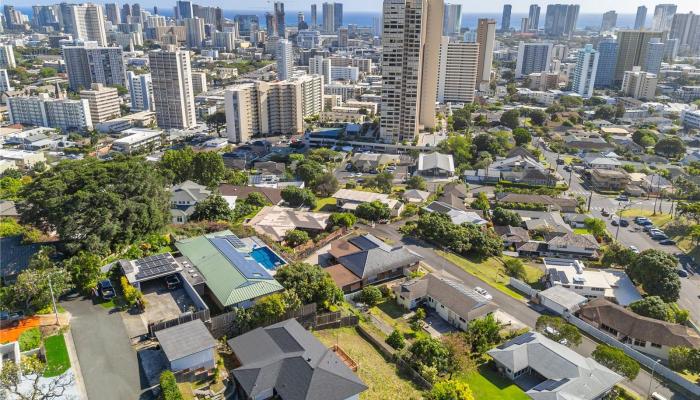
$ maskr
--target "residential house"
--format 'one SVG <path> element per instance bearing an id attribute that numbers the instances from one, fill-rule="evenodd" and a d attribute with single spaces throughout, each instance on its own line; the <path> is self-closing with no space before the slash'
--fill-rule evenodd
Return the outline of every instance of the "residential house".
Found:
<path id="1" fill-rule="evenodd" d="M 700 348 L 700 335 L 692 329 L 684 325 L 672 323 L 639 315 L 628 309 L 602 298 L 592 300 L 578 311 L 579 317 L 590 324 L 607 333 L 638 351 L 648 354 L 656 358 L 668 359 L 669 351 L 672 347 L 682 346 L 695 349 Z"/>
<path id="2" fill-rule="evenodd" d="M 527 230 L 521 227 L 503 226 L 495 226 L 494 230 L 501 238 L 503 242 L 505 248 L 509 248 L 513 246 L 517 248 L 526 243 L 530 241 L 530 236 Z"/>
<path id="3" fill-rule="evenodd" d="M 224 198 L 229 197 L 236 197 L 238 201 L 242 201 L 246 199 L 250 193 L 261 193 L 269 203 L 273 205 L 279 205 L 283 200 L 281 196 L 281 188 L 262 187 L 244 186 L 240 186 L 228 184 L 221 184 L 219 187 L 219 192 Z"/>
<path id="4" fill-rule="evenodd" d="M 602 169 L 615 170 L 620 169 L 622 164 L 619 160 L 615 158 L 602 156 L 596 154 L 592 154 L 587 156 L 583 159 L 585 167 L 592 169 Z"/>
<path id="5" fill-rule="evenodd" d="M 213 370 L 216 366 L 216 352 L 217 342 L 200 319 L 194 319 L 194 320 L 155 332 L 156 338 L 168 361 L 168 368 L 178 376 L 182 373 L 197 372 L 199 373 Z"/>
<path id="6" fill-rule="evenodd" d="M 513 339 L 487 352 L 494 360 L 500 372 L 509 378 L 516 381 L 522 380 L 529 383 L 526 394 L 534 400 L 565 399 L 592 400 L 602 399 L 613 389 L 615 385 L 623 381 L 623 377 L 592 359 L 581 355 L 568 347 L 554 341 L 537 332 L 528 332 Z"/>
<path id="7" fill-rule="evenodd" d="M 616 270 L 586 269 L 584 264 L 578 260 L 545 258 L 545 283 L 547 287 L 561 286 L 589 299 L 605 298 L 625 306 L 642 298 L 636 288 L 624 271 Z"/>
<path id="8" fill-rule="evenodd" d="M 6 200 L 0 200 L 0 218 L 6 218 L 19 219 L 19 214 L 16 208 L 14 201 Z"/>
<path id="9" fill-rule="evenodd" d="M 565 146 L 573 148 L 583 152 L 592 151 L 609 151 L 614 150 L 614 146 L 607 142 L 603 138 L 595 137 L 581 137 L 574 135 L 569 135 L 564 138 Z"/>
<path id="10" fill-rule="evenodd" d="M 28 268 L 29 262 L 34 254 L 36 254 L 45 243 L 32 243 L 24 244 L 22 240 L 22 236 L 9 236 L 5 237 L 0 237 L 0 283 L 5 285 L 15 281 L 17 277 L 20 273 Z"/>
<path id="11" fill-rule="evenodd" d="M 258 328 L 228 341 L 238 366 L 231 371 L 238 399 L 254 400 L 268 400 L 272 399 L 287 400 L 319 399 L 328 400 L 358 400 L 360 394 L 368 388 L 343 360 L 351 360 L 337 345 L 329 349 L 303 328 L 294 318 L 265 327 Z"/>
<path id="12" fill-rule="evenodd" d="M 613 191 L 623 190 L 630 182 L 629 176 L 624 170 L 604 169 L 594 169 L 590 171 L 590 181 L 594 188 L 598 190 Z"/>
<path id="13" fill-rule="evenodd" d="M 672 182 L 668 179 L 658 174 L 649 174 L 642 179 L 641 186 L 648 194 L 657 194 L 666 191 L 672 190 Z"/>
<path id="14" fill-rule="evenodd" d="M 244 224 L 251 227 L 259 234 L 266 235 L 278 242 L 282 242 L 288 232 L 296 229 L 305 231 L 312 234 L 316 234 L 326 230 L 330 213 L 313 212 L 278 206 L 265 206 L 255 216 Z"/>
<path id="15" fill-rule="evenodd" d="M 578 205 L 577 200 L 572 198 L 558 198 L 547 195 L 524 194 L 514 193 L 497 193 L 496 198 L 496 203 L 502 203 L 525 204 L 538 205 L 546 208 L 551 211 L 571 212 L 575 212 Z"/>
<path id="16" fill-rule="evenodd" d="M 432 153 L 419 153 L 417 168 L 415 173 L 418 175 L 430 178 L 446 178 L 453 177 L 455 173 L 454 163 L 452 155 L 434 152 Z"/>
<path id="17" fill-rule="evenodd" d="M 540 304 L 559 315 L 564 315 L 567 313 L 573 313 L 579 310 L 582 305 L 588 302 L 588 298 L 570 290 L 560 285 L 555 285 L 547 289 L 538 292 L 537 295 Z"/>
<path id="18" fill-rule="evenodd" d="M 409 310 L 416 308 L 420 304 L 424 304 L 435 310 L 445 321 L 462 330 L 466 330 L 469 322 L 474 319 L 483 317 L 498 310 L 497 305 L 472 289 L 468 288 L 460 281 L 454 277 L 444 273 L 431 273 L 419 278 L 415 278 L 398 285 L 394 286 L 393 290 L 396 296 L 397 303 Z"/>
<path id="19" fill-rule="evenodd" d="M 437 201 L 436 200 L 423 208 L 426 212 L 435 212 L 449 216 L 452 222 L 457 225 L 461 225 L 463 223 L 468 223 L 480 226 L 486 225 L 489 222 L 475 211 L 467 211 L 456 208 L 448 204 Z"/>
<path id="20" fill-rule="evenodd" d="M 543 185 L 552 186 L 556 184 L 558 180 L 557 176 L 549 171 L 546 167 L 532 157 L 525 155 L 516 155 L 511 157 L 496 161 L 489 165 L 489 169 L 497 170 L 500 174 L 500 178 L 507 181 L 527 184 L 532 185 Z"/>
<path id="21" fill-rule="evenodd" d="M 526 230 L 530 232 L 547 233 L 551 237 L 563 235 L 572 231 L 571 227 L 566 223 L 559 212 L 538 211 L 520 210 L 511 210 L 520 216 Z"/>
<path id="22" fill-rule="evenodd" d="M 600 246 L 592 235 L 588 234 L 578 234 L 570 232 L 562 235 L 554 235 L 545 242 L 531 241 L 520 246 L 517 250 L 520 256 L 525 257 L 550 257 L 567 258 L 571 257 L 591 259 L 596 259 L 600 256 L 598 251 Z"/>
<path id="23" fill-rule="evenodd" d="M 171 188 L 170 202 L 171 206 L 170 210 L 172 223 L 175 224 L 182 224 L 187 223 L 195 210 L 196 204 L 210 196 L 211 192 L 204 186 L 188 180 Z"/>
<path id="24" fill-rule="evenodd" d="M 593 217 L 589 214 L 573 213 L 566 213 L 562 215 L 563 220 L 567 223 L 573 228 L 585 228 L 585 220 Z"/>
<path id="25" fill-rule="evenodd" d="M 256 161 L 253 165 L 253 169 L 259 174 L 280 176 L 285 174 L 286 169 L 286 165 L 283 163 L 271 161 Z"/>
<path id="26" fill-rule="evenodd" d="M 329 253 L 336 264 L 326 268 L 327 271 L 342 290 L 347 293 L 356 291 L 369 284 L 377 283 L 404 276 L 410 272 L 416 270 L 422 257 L 405 246 L 392 247 L 371 234 L 365 234 L 347 239 L 342 239 L 332 242 Z"/>
<path id="27" fill-rule="evenodd" d="M 426 191 L 414 189 L 409 189 L 404 192 L 402 196 L 405 202 L 409 203 L 413 203 L 417 204 L 426 202 L 430 198 L 431 193 Z"/>
<path id="28" fill-rule="evenodd" d="M 357 171 L 365 172 L 376 171 L 382 167 L 389 165 L 399 165 L 402 161 L 402 157 L 399 155 L 374 153 L 355 153 L 351 158 L 350 162 Z"/>
<path id="29" fill-rule="evenodd" d="M 339 189 L 332 197 L 336 199 L 336 203 L 339 208 L 345 211 L 349 211 L 354 212 L 360 204 L 368 202 L 378 201 L 387 205 L 391 212 L 391 216 L 394 217 L 399 216 L 403 208 L 403 203 L 398 200 L 390 198 L 387 194 L 362 191 L 350 189 Z"/>
<path id="30" fill-rule="evenodd" d="M 443 188 L 442 194 L 437 201 L 448 204 L 452 207 L 462 210 L 466 210 L 465 202 L 470 196 L 469 192 L 465 184 L 461 182 L 454 181 L 446 184 Z"/>
<path id="31" fill-rule="evenodd" d="M 243 308 L 248 308 L 254 305 L 257 300 L 270 294 L 278 292 L 284 289 L 272 276 L 269 271 L 277 267 L 269 260 L 272 256 L 279 258 L 268 247 L 266 251 L 256 244 L 252 246 L 248 245 L 229 231 L 223 231 L 176 241 L 175 246 L 184 258 L 183 265 L 191 265 L 197 270 L 203 279 L 195 288 L 221 310 L 226 310 L 234 307 Z M 261 251 L 265 251 L 264 258 L 257 255 Z"/>
<path id="32" fill-rule="evenodd" d="M 644 153 L 645 149 L 641 146 L 634 142 L 631 138 L 623 137 L 613 137 L 611 140 L 613 144 L 615 144 L 619 148 L 623 150 L 631 152 L 633 154 L 640 154 Z"/>

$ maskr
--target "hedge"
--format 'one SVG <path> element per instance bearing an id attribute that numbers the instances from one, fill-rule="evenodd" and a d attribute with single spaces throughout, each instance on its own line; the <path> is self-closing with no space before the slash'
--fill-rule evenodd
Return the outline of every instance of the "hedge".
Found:
<path id="1" fill-rule="evenodd" d="M 172 371 L 167 370 L 160 374 L 160 385 L 162 397 L 163 400 L 183 400 L 183 397 L 177 385 L 176 379 Z"/>

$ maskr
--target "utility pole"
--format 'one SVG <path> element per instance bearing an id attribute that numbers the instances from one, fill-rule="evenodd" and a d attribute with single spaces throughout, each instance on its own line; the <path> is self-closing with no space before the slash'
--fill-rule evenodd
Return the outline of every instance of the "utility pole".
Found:
<path id="1" fill-rule="evenodd" d="M 657 359 L 654 363 L 652 367 L 651 373 L 651 377 L 648 391 L 647 398 L 650 398 L 651 394 L 652 384 L 654 380 L 654 374 L 656 365 L 660 362 L 660 359 Z"/>
<path id="2" fill-rule="evenodd" d="M 53 308 L 56 320 L 56 325 L 60 325 L 59 320 L 57 308 L 54 294 L 51 281 L 51 277 L 49 274 L 48 279 L 48 281 L 51 295 Z"/>

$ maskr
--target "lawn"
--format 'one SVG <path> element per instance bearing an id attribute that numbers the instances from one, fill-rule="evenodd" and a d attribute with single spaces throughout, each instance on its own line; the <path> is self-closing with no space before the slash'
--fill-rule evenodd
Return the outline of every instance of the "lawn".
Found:
<path id="1" fill-rule="evenodd" d="M 521 300 L 526 298 L 516 291 L 510 288 L 508 284 L 510 278 L 503 272 L 502 263 L 498 258 L 490 258 L 481 262 L 476 262 L 461 256 L 439 250 L 435 250 L 440 256 L 459 266 L 467 272 L 481 279 L 495 288 L 512 297 Z M 540 269 L 525 263 L 525 268 L 527 276 L 526 281 L 532 285 L 536 285 L 543 273 Z M 505 260 L 509 258 L 505 256 L 501 258 Z"/>
<path id="2" fill-rule="evenodd" d="M 44 344 L 46 355 L 46 360 L 47 366 L 43 376 L 47 377 L 53 377 L 58 376 L 65 372 L 71 366 L 65 340 L 63 334 L 59 334 L 57 335 L 51 336 L 45 339 Z"/>
<path id="3" fill-rule="evenodd" d="M 360 400 L 380 400 L 398 398 L 409 400 L 422 398 L 422 393 L 409 381 L 399 376 L 395 365 L 385 360 L 370 343 L 363 339 L 354 328 L 350 327 L 331 329 L 313 332 L 327 347 L 337 343 L 359 366 L 357 374 L 368 387 L 366 391 L 360 394 Z"/>
<path id="4" fill-rule="evenodd" d="M 332 197 L 326 197 L 328 198 L 323 198 L 317 199 L 315 211 L 327 211 L 329 212 L 335 210 L 336 206 L 336 199 Z"/>
<path id="5" fill-rule="evenodd" d="M 402 318 L 408 311 L 398 304 L 392 299 L 388 299 L 383 302 L 371 308 L 370 313 L 382 320 L 390 326 L 395 327 L 404 333 L 412 332 L 409 323 L 406 319 Z"/>
<path id="6" fill-rule="evenodd" d="M 641 209 L 629 209 L 624 211 L 620 214 L 624 217 L 628 217 L 633 218 L 639 216 L 648 217 L 657 227 L 661 227 L 671 221 L 672 217 L 668 213 L 662 214 L 658 213 L 655 215 L 653 215 L 653 211 Z"/>
<path id="7" fill-rule="evenodd" d="M 590 231 L 586 228 L 574 228 L 573 232 L 576 234 L 584 235 L 585 234 L 590 234 Z"/>
<path id="8" fill-rule="evenodd" d="M 482 364 L 475 370 L 464 375 L 461 375 L 456 378 L 465 381 L 471 389 L 474 395 L 474 400 L 508 399 L 509 400 L 529 400 L 530 398 L 520 388 L 507 378 L 500 375 L 486 364 Z"/>

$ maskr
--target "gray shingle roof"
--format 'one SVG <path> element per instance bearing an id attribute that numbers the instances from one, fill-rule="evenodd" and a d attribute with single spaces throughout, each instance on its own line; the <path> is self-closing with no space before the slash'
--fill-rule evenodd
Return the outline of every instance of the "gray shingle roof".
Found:
<path id="1" fill-rule="evenodd" d="M 156 336 L 161 346 L 169 361 L 173 361 L 205 350 L 214 348 L 217 343 L 200 318 L 192 321 L 162 330 L 156 332 Z"/>
<path id="2" fill-rule="evenodd" d="M 401 267 L 413 264 L 421 260 L 421 256 L 403 246 L 393 248 L 372 235 L 368 234 L 350 239 L 350 242 L 362 250 L 358 252 L 339 257 L 338 262 L 359 277 L 364 278 L 373 276 Z"/>
<path id="3" fill-rule="evenodd" d="M 273 389 L 282 400 L 344 400 L 362 392 L 368 388 L 336 355 L 332 350 L 328 349 L 294 319 L 290 319 L 264 328 L 259 328 L 228 341 L 229 345 L 242 365 L 233 371 L 235 379 L 249 397 L 255 398 L 264 393 L 270 393 Z"/>

